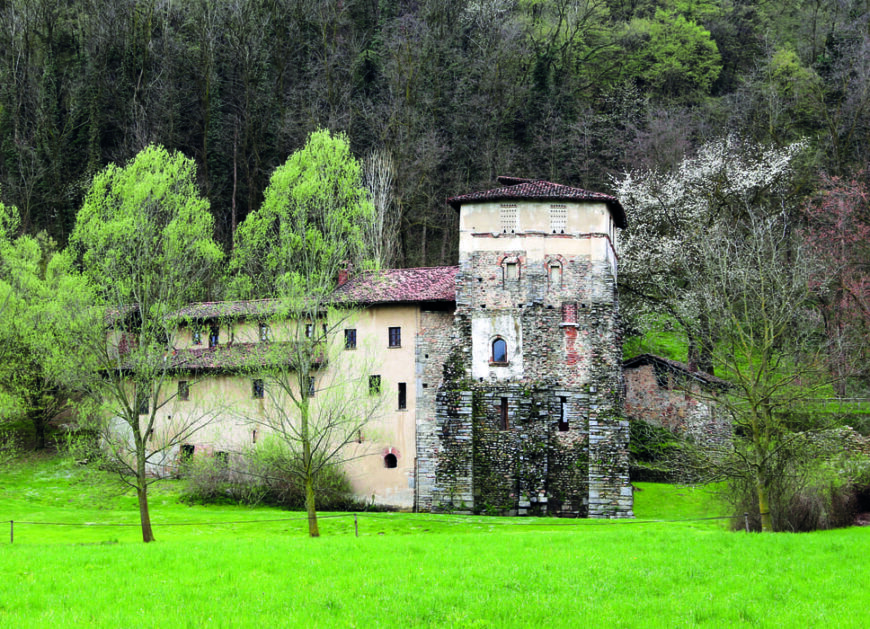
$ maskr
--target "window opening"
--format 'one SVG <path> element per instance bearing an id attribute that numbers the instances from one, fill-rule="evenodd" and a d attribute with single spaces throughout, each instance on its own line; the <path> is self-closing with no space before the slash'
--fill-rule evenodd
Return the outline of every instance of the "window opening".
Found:
<path id="1" fill-rule="evenodd" d="M 506 341 L 501 338 L 496 338 L 492 343 L 492 363 L 507 363 L 507 348 Z"/>
<path id="2" fill-rule="evenodd" d="M 561 265 L 557 264 L 551 264 L 549 267 L 549 279 L 551 288 L 560 288 L 562 284 L 562 269 Z"/>
<path id="3" fill-rule="evenodd" d="M 189 401 L 189 381 L 180 380 L 178 383 L 178 387 L 177 396 L 180 401 Z"/>
<path id="4" fill-rule="evenodd" d="M 397 468 L 397 459 L 396 455 L 392 453 L 388 453 L 384 458 L 384 463 L 386 468 Z"/>
<path id="5" fill-rule="evenodd" d="M 188 463 L 192 460 L 195 450 L 195 446 L 188 444 L 182 444 L 180 447 L 180 461 L 183 463 Z"/>
<path id="6" fill-rule="evenodd" d="M 565 432 L 569 430 L 569 423 L 567 413 L 567 401 L 566 397 L 560 397 L 559 419 L 558 426 L 558 430 L 561 432 Z"/>
<path id="7" fill-rule="evenodd" d="M 313 337 L 313 333 L 314 325 L 311 323 L 307 323 L 305 327 L 305 334 L 306 338 L 310 338 L 309 339 Z"/>
<path id="8" fill-rule="evenodd" d="M 562 322 L 564 324 L 576 325 L 578 321 L 577 304 L 573 302 L 567 302 L 562 304 L 561 308 Z"/>
<path id="9" fill-rule="evenodd" d="M 307 397 L 311 398 L 315 396 L 315 381 L 314 377 L 310 376 L 306 376 L 303 384 L 307 393 Z"/>
<path id="10" fill-rule="evenodd" d="M 192 329 L 191 335 L 192 339 L 192 344 L 196 345 L 200 345 L 202 341 L 201 340 L 201 328 L 197 323 Z"/>
<path id="11" fill-rule="evenodd" d="M 388 346 L 391 348 L 396 348 L 401 347 L 401 327 L 389 327 L 388 332 Z"/>
<path id="12" fill-rule="evenodd" d="M 252 382 L 252 394 L 255 399 L 264 399 L 264 381 L 261 379 L 254 379 Z"/>
<path id="13" fill-rule="evenodd" d="M 516 262 L 506 262 L 504 265 L 504 280 L 517 280 L 519 277 L 519 264 Z"/>
<path id="14" fill-rule="evenodd" d="M 510 427 L 509 421 L 508 404 L 508 398 L 502 397 L 500 399 L 499 414 L 500 430 L 508 430 Z"/>
<path id="15" fill-rule="evenodd" d="M 406 383 L 398 383 L 398 409 L 403 410 L 407 408 L 407 390 Z"/>
<path id="16" fill-rule="evenodd" d="M 269 340 L 270 336 L 270 330 L 269 325 L 264 322 L 259 322 L 259 337 L 261 342 L 265 342 Z"/>
<path id="17" fill-rule="evenodd" d="M 566 228 L 567 218 L 567 207 L 563 204 L 555 204 L 550 206 L 550 225 L 552 233 L 564 233 Z"/>
<path id="18" fill-rule="evenodd" d="M 219 343 L 219 326 L 211 326 L 209 334 L 209 347 L 216 347 Z"/>
<path id="19" fill-rule="evenodd" d="M 356 329 L 344 329 L 345 341 L 345 349 L 349 350 L 352 349 L 356 349 L 357 343 L 357 333 Z"/>
<path id="20" fill-rule="evenodd" d="M 149 413 L 149 392 L 144 391 L 144 386 L 138 392 L 137 390 L 136 403 L 139 416 L 140 415 L 145 415 Z"/>
<path id="21" fill-rule="evenodd" d="M 257 437 L 258 431 L 255 429 L 253 429 L 252 432 L 252 443 L 256 443 L 257 441 Z"/>
<path id="22" fill-rule="evenodd" d="M 328 333 L 328 325 L 325 323 L 323 323 L 322 326 L 322 333 L 324 338 L 327 337 Z"/>
<path id="23" fill-rule="evenodd" d="M 500 225 L 502 233 L 514 233 L 517 228 L 517 206 L 514 204 L 503 204 L 500 208 Z"/>
<path id="24" fill-rule="evenodd" d="M 229 453 L 225 451 L 218 451 L 214 453 L 217 465 L 221 468 L 227 468 L 229 465 Z"/>
<path id="25" fill-rule="evenodd" d="M 369 394 L 374 395 L 379 394 L 381 389 L 381 375 L 369 375 Z"/>

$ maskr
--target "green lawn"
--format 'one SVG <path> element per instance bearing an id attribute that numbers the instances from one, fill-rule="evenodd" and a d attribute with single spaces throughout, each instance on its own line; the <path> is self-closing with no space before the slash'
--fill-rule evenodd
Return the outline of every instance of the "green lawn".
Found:
<path id="1" fill-rule="evenodd" d="M 851 529 L 799 535 L 730 533 L 716 520 L 648 523 L 640 519 L 684 519 L 721 514 L 709 491 L 644 483 L 636 496 L 637 521 L 616 522 L 363 513 L 359 518 L 360 538 L 354 537 L 352 516 L 323 519 L 324 538 L 308 540 L 299 514 L 273 510 L 179 505 L 171 482 L 154 495 L 153 511 L 157 544 L 137 544 L 137 529 L 16 525 L 16 541 L 11 546 L 2 519 L 135 523 L 135 501 L 115 494 L 103 474 L 37 460 L 0 475 L 0 590 L 0 627 L 95 626 L 99 627 L 274 626 L 646 627 L 705 626 L 864 626 L 868 603 L 870 530 Z M 212 526 L 166 526 L 178 522 L 226 522 L 256 519 L 262 523 Z"/>

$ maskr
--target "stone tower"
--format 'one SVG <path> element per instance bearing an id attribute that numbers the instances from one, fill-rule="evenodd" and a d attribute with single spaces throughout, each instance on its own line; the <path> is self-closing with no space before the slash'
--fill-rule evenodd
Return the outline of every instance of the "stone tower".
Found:
<path id="1" fill-rule="evenodd" d="M 616 287 L 616 230 L 626 226 L 624 211 L 615 197 L 543 181 L 499 177 L 500 188 L 456 197 L 448 201 L 460 214 L 459 272 L 456 279 L 456 302 L 451 355 L 445 365 L 432 425 L 418 427 L 435 445 L 417 456 L 434 471 L 434 482 L 421 493 L 421 506 L 490 513 L 549 514 L 596 517 L 632 517 L 632 495 L 628 475 L 628 423 L 622 416 L 621 342 Z"/>

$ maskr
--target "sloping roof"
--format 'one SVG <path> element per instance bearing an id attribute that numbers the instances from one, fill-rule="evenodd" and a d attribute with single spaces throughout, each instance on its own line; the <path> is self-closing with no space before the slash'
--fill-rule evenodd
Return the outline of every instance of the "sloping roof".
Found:
<path id="1" fill-rule="evenodd" d="M 602 193 L 593 192 L 548 181 L 501 176 L 497 178 L 503 187 L 452 197 L 446 201 L 457 211 L 462 204 L 483 201 L 518 200 L 563 201 L 594 201 L 606 203 L 617 226 L 624 229 L 627 225 L 625 211 L 616 197 Z"/>
<path id="2" fill-rule="evenodd" d="M 391 303 L 438 302 L 455 302 L 455 279 L 459 266 L 441 266 L 429 267 L 385 270 L 376 272 L 365 272 L 353 277 L 334 291 L 334 303 L 358 304 L 365 305 Z"/>
<path id="3" fill-rule="evenodd" d="M 651 354 L 642 354 L 633 358 L 623 361 L 623 368 L 628 369 L 645 365 L 649 365 L 674 372 L 680 373 L 704 384 L 723 387 L 732 387 L 731 383 L 727 381 L 702 371 L 692 370 L 687 364 Z"/>
<path id="4" fill-rule="evenodd" d="M 177 350 L 172 354 L 169 369 L 173 371 L 192 371 L 209 370 L 220 371 L 249 370 L 262 366 L 269 366 L 282 364 L 291 365 L 293 356 L 292 343 L 233 343 L 231 344 L 220 344 L 213 347 L 201 347 Z M 321 364 L 322 358 L 315 357 L 315 364 Z"/>
<path id="5" fill-rule="evenodd" d="M 171 318 L 176 319 L 207 319 L 228 317 L 233 318 L 252 318 L 275 314 L 277 304 L 276 300 L 268 299 L 260 299 L 256 300 L 222 301 L 192 303 L 172 313 Z"/>

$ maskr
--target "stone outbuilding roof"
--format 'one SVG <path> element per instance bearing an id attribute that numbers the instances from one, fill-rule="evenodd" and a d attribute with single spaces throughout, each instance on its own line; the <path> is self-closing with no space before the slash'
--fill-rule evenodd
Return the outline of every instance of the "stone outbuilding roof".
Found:
<path id="1" fill-rule="evenodd" d="M 623 361 L 623 368 L 628 369 L 645 365 L 652 365 L 656 368 L 672 372 L 686 376 L 702 384 L 726 388 L 732 386 L 729 382 L 702 371 L 692 370 L 687 364 L 651 354 L 642 354 L 633 358 Z"/>
<path id="2" fill-rule="evenodd" d="M 441 302 L 447 303 L 455 301 L 455 279 L 459 266 L 440 266 L 400 269 L 393 269 L 374 272 L 364 272 L 349 279 L 334 291 L 334 303 L 366 305 L 398 303 Z"/>
<path id="3" fill-rule="evenodd" d="M 616 225 L 621 228 L 625 228 L 627 224 L 625 211 L 616 197 L 602 193 L 593 192 L 543 180 L 499 176 L 498 180 L 503 186 L 498 188 L 452 197 L 446 201 L 457 211 L 461 205 L 467 203 L 486 201 L 530 200 L 547 201 L 595 201 L 605 203 L 610 211 Z"/>

